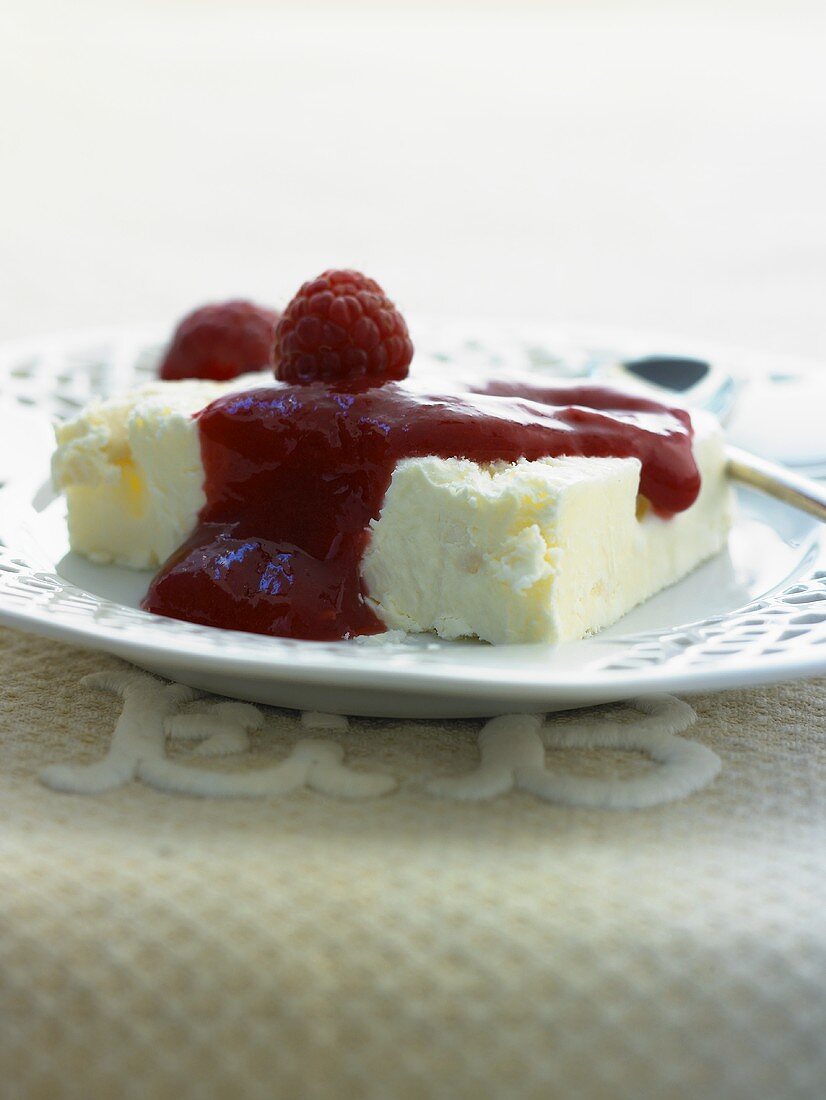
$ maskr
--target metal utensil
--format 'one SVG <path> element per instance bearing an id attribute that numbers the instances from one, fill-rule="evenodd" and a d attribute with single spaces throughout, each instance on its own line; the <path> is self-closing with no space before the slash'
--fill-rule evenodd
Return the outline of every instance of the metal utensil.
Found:
<path id="1" fill-rule="evenodd" d="M 664 354 L 657 354 L 635 359 L 619 360 L 613 357 L 595 360 L 589 369 L 592 375 L 622 385 L 631 385 L 637 389 L 642 388 L 661 400 L 675 400 L 682 405 L 702 407 L 713 413 L 724 424 L 729 419 L 741 385 L 734 377 L 717 365 L 705 360 Z"/>
<path id="2" fill-rule="evenodd" d="M 813 516 L 822 522 L 826 522 L 826 487 L 783 466 L 729 445 L 726 449 L 728 475 L 738 481 L 768 494 Z"/>

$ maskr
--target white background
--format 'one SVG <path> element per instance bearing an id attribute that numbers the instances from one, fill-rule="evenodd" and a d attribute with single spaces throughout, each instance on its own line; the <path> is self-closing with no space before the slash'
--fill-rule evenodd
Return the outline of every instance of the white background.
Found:
<path id="1" fill-rule="evenodd" d="M 775 350 L 826 356 L 826 4 L 707 2 L 499 4 L 317 5 L 191 0 L 0 1 L 0 339 L 103 324 L 166 323 L 203 300 L 239 295 L 282 304 L 301 281 L 328 266 L 357 265 L 376 277 L 406 310 L 421 314 L 498 315 L 671 331 Z"/>

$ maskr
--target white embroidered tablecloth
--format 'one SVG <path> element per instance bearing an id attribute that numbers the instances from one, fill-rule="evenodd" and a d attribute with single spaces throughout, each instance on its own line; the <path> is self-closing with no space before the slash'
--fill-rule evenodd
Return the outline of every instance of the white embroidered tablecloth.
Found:
<path id="1" fill-rule="evenodd" d="M 83 676 L 128 668 L 113 658 L 2 630 L 3 691 L 0 702 L 0 1094 L 12 1097 L 620 1097 L 815 1098 L 826 1080 L 826 680 L 692 698 L 699 719 L 686 736 L 718 753 L 723 769 L 710 786 L 685 799 L 638 811 L 566 808 L 519 790 L 477 803 L 436 797 L 426 784 L 477 768 L 479 721 L 417 723 L 359 719 L 332 733 L 352 771 L 394 776 L 397 790 L 371 799 L 343 799 L 305 789 L 272 799 L 203 799 L 166 794 L 137 781 L 91 797 L 54 792 L 37 780 L 42 768 L 97 762 L 104 756 L 124 701 L 79 684 Z M 201 770 L 261 769 L 282 760 L 309 732 L 295 713 L 268 710 L 247 754 L 197 760 Z M 557 772 L 628 780 L 659 768 L 636 753 L 550 748 L 547 766 Z M 612 717 L 632 725 L 640 717 L 624 707 L 549 718 L 550 735 Z M 192 746 L 170 752 L 191 764 Z"/>

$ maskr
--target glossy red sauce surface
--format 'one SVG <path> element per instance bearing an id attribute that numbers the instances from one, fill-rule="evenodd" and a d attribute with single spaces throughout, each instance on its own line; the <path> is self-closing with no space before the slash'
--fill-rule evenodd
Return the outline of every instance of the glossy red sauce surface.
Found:
<path id="1" fill-rule="evenodd" d="M 688 414 L 647 399 L 593 386 L 540 387 L 532 383 L 490 382 L 481 393 L 426 394 L 398 382 L 370 388 L 278 384 L 224 396 L 198 414 L 207 501 L 195 532 L 160 570 L 142 606 L 156 613 L 199 623 L 278 636 L 326 640 L 379 632 L 385 628 L 366 603 L 358 565 L 369 540 L 369 521 L 378 517 L 394 468 L 400 459 L 430 455 L 466 458 L 481 462 L 550 456 L 637 457 L 642 465 L 640 491 L 662 517 L 685 509 L 695 501 L 701 481 L 691 451 L 692 430 Z"/>

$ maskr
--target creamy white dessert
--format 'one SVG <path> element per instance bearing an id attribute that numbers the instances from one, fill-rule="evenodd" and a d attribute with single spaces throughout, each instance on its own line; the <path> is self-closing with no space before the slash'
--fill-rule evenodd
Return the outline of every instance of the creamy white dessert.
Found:
<path id="1" fill-rule="evenodd" d="M 726 480 L 722 431 L 711 416 L 694 413 L 694 454 L 703 480 L 700 495 L 691 507 L 666 520 L 657 516 L 638 495 L 641 466 L 637 459 L 567 457 L 484 465 L 462 459 L 410 458 L 398 462 L 360 568 L 372 608 L 388 628 L 435 632 L 444 638 L 477 637 L 493 643 L 556 642 L 578 638 L 603 628 L 723 548 L 730 523 L 730 491 Z M 53 468 L 55 484 L 66 492 L 71 549 L 98 562 L 112 562 L 140 569 L 156 568 L 191 535 L 205 499 L 198 427 L 192 415 L 223 393 L 264 384 L 260 374 L 223 383 L 194 381 L 153 383 L 118 398 L 92 404 L 74 420 L 58 426 Z"/>
<path id="2" fill-rule="evenodd" d="M 158 568 L 193 530 L 198 513 L 205 503 L 204 478 L 197 425 L 192 416 L 223 393 L 261 383 L 259 374 L 223 383 L 204 381 L 154 382 L 115 398 L 91 403 L 80 415 L 56 427 L 57 448 L 51 461 L 54 486 L 65 491 L 68 508 L 68 526 L 71 549 L 98 563 L 114 563 L 137 569 Z"/>
<path id="3" fill-rule="evenodd" d="M 372 607 L 387 626 L 412 631 L 432 630 L 445 638 L 475 636 L 494 643 L 553 642 L 576 639 L 610 625 L 643 600 L 676 581 L 724 547 L 730 523 L 730 491 L 725 477 L 722 434 L 711 417 L 696 417 L 695 455 L 702 477 L 701 495 L 689 509 L 665 520 L 638 504 L 640 464 L 637 459 L 563 457 L 485 466 L 463 460 L 434 458 L 410 459 L 398 463 L 361 567 Z"/>

